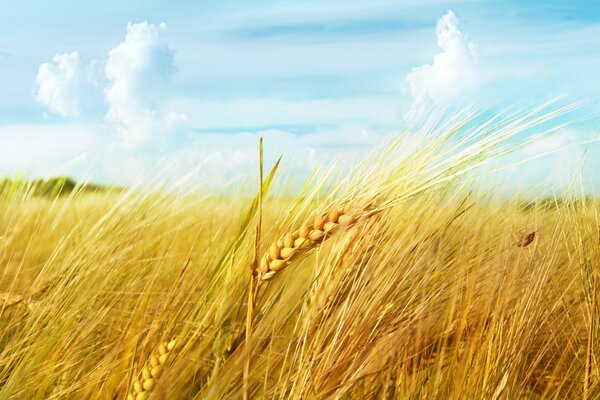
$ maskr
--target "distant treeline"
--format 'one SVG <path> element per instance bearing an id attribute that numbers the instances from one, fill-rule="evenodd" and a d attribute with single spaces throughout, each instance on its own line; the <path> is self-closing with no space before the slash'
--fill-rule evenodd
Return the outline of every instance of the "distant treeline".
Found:
<path id="1" fill-rule="evenodd" d="M 30 179 L 0 178 L 0 197 L 6 197 L 14 195 L 27 195 L 37 197 L 53 197 L 70 194 L 74 191 L 95 193 L 109 191 L 121 191 L 123 188 L 112 186 L 89 183 L 80 183 L 69 177 L 59 176 L 46 179 Z"/>

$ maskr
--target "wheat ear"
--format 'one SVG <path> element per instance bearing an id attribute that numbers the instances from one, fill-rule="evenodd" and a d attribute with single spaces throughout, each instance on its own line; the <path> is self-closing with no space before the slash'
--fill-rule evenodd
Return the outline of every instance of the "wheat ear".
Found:
<path id="1" fill-rule="evenodd" d="M 344 207 L 332 209 L 328 214 L 317 216 L 312 222 L 312 224 L 305 224 L 299 227 L 299 229 L 286 233 L 282 238 L 272 243 L 269 249 L 262 258 L 258 270 L 257 282 L 258 286 L 271 279 L 278 273 L 283 270 L 303 254 L 317 247 L 341 228 L 346 229 L 352 226 L 360 219 L 370 214 L 368 210 L 372 207 L 366 207 L 361 213 L 355 214 L 349 205 Z"/>
<path id="2" fill-rule="evenodd" d="M 150 359 L 143 368 L 140 378 L 135 380 L 133 384 L 133 390 L 128 394 L 127 399 L 130 400 L 144 400 L 148 398 L 154 386 L 157 379 L 160 375 L 163 367 L 176 344 L 176 340 L 172 340 L 169 342 L 164 342 L 159 345 L 158 351 L 151 355 Z"/>

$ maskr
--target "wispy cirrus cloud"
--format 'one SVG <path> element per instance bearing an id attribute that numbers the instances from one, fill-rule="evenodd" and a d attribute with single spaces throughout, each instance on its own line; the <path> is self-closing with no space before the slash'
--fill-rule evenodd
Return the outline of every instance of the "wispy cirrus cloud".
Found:
<path id="1" fill-rule="evenodd" d="M 333 126 L 343 124 L 361 124 L 366 127 L 375 125 L 393 127 L 401 121 L 401 99 L 397 96 L 358 96 L 356 97 L 295 100 L 289 100 L 270 98 L 245 98 L 222 100 L 200 99 L 184 97 L 175 97 L 169 101 L 168 106 L 174 109 L 182 110 L 185 114 L 190 116 L 190 123 L 205 130 L 210 129 L 228 128 L 247 129 L 278 125 L 303 125 L 311 127 L 320 126 Z"/>

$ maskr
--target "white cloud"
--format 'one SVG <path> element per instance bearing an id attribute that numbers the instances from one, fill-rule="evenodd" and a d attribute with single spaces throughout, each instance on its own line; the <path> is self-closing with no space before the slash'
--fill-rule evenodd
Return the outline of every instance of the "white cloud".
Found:
<path id="1" fill-rule="evenodd" d="M 63 117 L 74 116 L 80 114 L 80 103 L 82 95 L 82 85 L 84 76 L 81 62 L 78 51 L 71 52 L 73 53 L 56 54 L 53 58 L 53 63 L 44 63 L 39 66 L 36 81 L 36 101 L 46 108 L 50 111 Z"/>
<path id="2" fill-rule="evenodd" d="M 538 168 L 546 183 L 565 188 L 569 185 L 581 166 L 585 150 L 585 146 L 581 143 L 591 139 L 589 133 L 571 129 L 565 129 L 559 132 L 538 138 L 518 153 L 517 156 L 521 155 L 525 159 L 534 159 L 526 165 L 533 169 L 532 165 L 538 164 Z M 535 177 L 530 177 L 531 180 L 537 179 L 539 182 L 540 176 Z"/>
<path id="3" fill-rule="evenodd" d="M 106 129 L 103 125 L 78 124 L 24 124 L 0 126 L 0 139 L 2 143 L 0 147 L 0 176 L 18 173 L 28 173 L 34 176 L 48 177 L 58 175 L 72 175 L 80 177 L 86 175 L 91 165 L 89 161 L 89 156 L 96 156 L 92 152 L 99 150 L 105 146 Z"/>
<path id="4" fill-rule="evenodd" d="M 405 116 L 407 120 L 417 117 L 431 105 L 436 106 L 445 106 L 455 101 L 463 99 L 477 87 L 480 79 L 474 44 L 467 39 L 458 28 L 458 17 L 450 10 L 438 20 L 436 30 L 438 47 L 442 50 L 439 54 L 435 55 L 432 64 L 426 64 L 412 69 L 407 76 L 407 80 L 412 98 L 412 102 L 409 111 Z"/>
<path id="5" fill-rule="evenodd" d="M 287 170 L 294 173 L 285 178 L 296 179 L 300 182 L 311 174 L 317 165 L 335 162 L 338 167 L 338 172 L 347 171 L 370 150 L 381 141 L 384 135 L 378 132 L 366 136 L 361 125 L 330 128 L 323 128 L 302 135 L 298 135 L 281 129 L 273 129 L 251 132 L 240 131 L 235 133 L 211 132 L 195 135 L 189 138 L 186 146 L 171 154 L 168 160 L 160 166 L 160 171 L 167 171 L 174 176 L 182 176 L 193 170 L 193 179 L 203 184 L 218 187 L 224 183 L 246 178 L 254 178 L 258 161 L 258 143 L 261 136 L 264 140 L 265 165 L 272 165 L 279 156 L 283 155 Z"/>
<path id="6" fill-rule="evenodd" d="M 78 52 L 56 54 L 51 63 L 40 64 L 36 82 L 36 101 L 53 113 L 63 117 L 72 117 L 80 115 L 89 104 L 92 93 L 99 97 L 102 92 L 107 108 L 105 121 L 112 131 L 120 136 L 123 144 L 132 145 L 141 143 L 155 134 L 170 131 L 186 119 L 185 115 L 160 109 L 165 100 L 168 81 L 175 69 L 174 51 L 159 40 L 159 33 L 167 28 L 164 22 L 157 26 L 144 21 L 140 23 L 128 24 L 126 38 L 110 51 L 105 61 L 92 60 L 86 66 L 82 61 Z"/>
<path id="7" fill-rule="evenodd" d="M 157 109 L 165 96 L 167 82 L 175 69 L 174 58 L 174 51 L 159 40 L 160 31 L 166 29 L 166 24 L 161 23 L 158 27 L 145 21 L 137 24 L 128 24 L 125 40 L 109 51 L 104 72 L 109 83 L 104 90 L 105 100 L 108 106 L 108 111 L 104 119 L 117 128 L 125 142 L 129 144 L 136 144 L 161 131 L 168 130 L 180 121 L 185 120 L 185 116 L 171 112 L 163 114 Z"/>
<path id="8" fill-rule="evenodd" d="M 594 178 L 600 165 L 600 153 L 599 138 L 596 133 L 585 128 L 572 126 L 550 133 L 544 133 L 530 137 L 531 141 L 521 148 L 500 158 L 492 160 L 484 166 L 483 171 L 491 174 L 484 181 L 499 194 L 506 195 L 513 195 L 520 192 L 539 195 L 540 190 L 566 192 L 580 173 L 587 191 L 597 193 L 600 188 L 599 182 Z"/>

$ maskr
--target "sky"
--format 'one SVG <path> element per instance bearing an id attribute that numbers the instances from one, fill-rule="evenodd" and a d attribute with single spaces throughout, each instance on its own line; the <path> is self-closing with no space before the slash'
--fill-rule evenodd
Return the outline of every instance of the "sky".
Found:
<path id="1" fill-rule="evenodd" d="M 191 177 L 221 186 L 256 172 L 257 138 L 264 137 L 266 154 L 272 159 L 281 154 L 298 169 L 307 172 L 334 153 L 350 165 L 368 150 L 416 119 L 426 105 L 530 105 L 560 97 L 583 103 L 583 112 L 593 116 L 600 111 L 600 7 L 595 1 L 378 1 L 188 1 L 120 1 L 86 2 L 59 0 L 4 3 L 0 12 L 0 175 L 24 174 L 34 176 L 70 175 L 79 179 L 128 184 L 158 173 L 174 178 Z M 569 127 L 527 149 L 525 156 L 557 150 L 529 168 L 531 179 L 566 184 L 585 149 L 580 143 L 595 138 L 600 125 L 593 122 Z M 600 183 L 593 175 L 600 165 L 600 152 L 594 145 L 587 153 L 590 184 Z"/>

